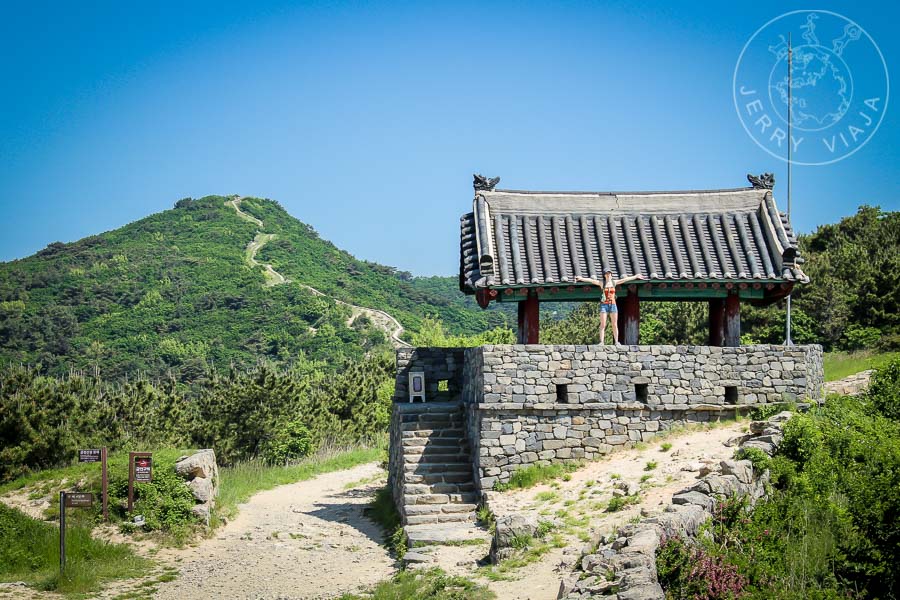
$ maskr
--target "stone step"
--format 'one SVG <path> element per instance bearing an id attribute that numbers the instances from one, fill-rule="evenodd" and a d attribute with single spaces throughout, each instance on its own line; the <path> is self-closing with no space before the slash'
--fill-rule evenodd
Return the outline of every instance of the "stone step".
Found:
<path id="1" fill-rule="evenodd" d="M 477 503 L 477 495 L 473 492 L 464 492 L 466 493 L 416 494 L 404 494 L 404 504 L 412 504 L 416 505 L 425 504 L 445 505 L 454 503 L 461 504 Z"/>
<path id="2" fill-rule="evenodd" d="M 443 422 L 428 421 L 419 421 L 405 422 L 401 423 L 400 428 L 401 432 L 430 430 L 433 431 L 465 431 L 465 425 L 462 420 L 458 420 Z"/>
<path id="3" fill-rule="evenodd" d="M 460 437 L 441 437 L 432 436 L 428 437 L 403 438 L 402 443 L 402 447 L 410 449 L 428 447 L 459 447 L 464 443 L 467 447 L 469 443 Z"/>
<path id="4" fill-rule="evenodd" d="M 472 466 L 470 462 L 466 461 L 454 461 L 450 462 L 444 461 L 422 461 L 420 462 L 408 462 L 403 465 L 404 473 L 431 474 L 465 473 L 472 476 Z"/>
<path id="5" fill-rule="evenodd" d="M 442 472 L 419 474 L 410 473 L 406 475 L 404 479 L 406 484 L 425 484 L 446 483 L 467 484 L 473 481 L 471 469 L 464 472 L 458 472 L 448 473 Z"/>
<path id="6" fill-rule="evenodd" d="M 404 464 L 409 465 L 425 463 L 426 464 L 435 464 L 433 463 L 447 464 L 470 463 L 470 458 L 468 453 L 428 453 L 426 454 L 416 454 L 412 455 L 408 454 L 404 454 Z"/>
<path id="7" fill-rule="evenodd" d="M 461 439 L 467 437 L 464 428 L 439 428 L 437 429 L 411 429 L 403 430 L 401 436 L 404 440 L 412 438 L 448 438 Z"/>
<path id="8" fill-rule="evenodd" d="M 473 503 L 453 503 L 451 504 L 434 504 L 430 505 L 416 504 L 404 504 L 404 514 L 410 515 L 445 514 L 467 512 L 475 512 L 477 509 L 477 504 Z"/>
<path id="9" fill-rule="evenodd" d="M 447 483 L 419 484 L 407 482 L 404 487 L 404 494 L 408 495 L 425 494 L 450 494 L 475 492 L 474 484 L 470 481 L 466 483 Z"/>
<path id="10" fill-rule="evenodd" d="M 426 524 L 408 525 L 404 528 L 407 535 L 409 546 L 414 547 L 425 545 L 481 541 L 486 543 L 490 542 L 490 534 L 486 531 L 475 526 L 474 521 L 467 523 L 461 522 L 438 524 Z"/>
<path id="11" fill-rule="evenodd" d="M 412 515 L 406 517 L 407 525 L 434 524 L 460 522 L 470 523 L 475 521 L 476 517 L 475 512 L 462 512 L 460 513 L 446 513 L 422 515 Z"/>
<path id="12" fill-rule="evenodd" d="M 448 453 L 465 454 L 469 454 L 469 447 L 467 442 L 458 442 L 452 443 L 435 444 L 431 443 L 424 445 L 404 446 L 403 450 L 404 454 L 410 456 L 424 454 L 444 454 Z"/>

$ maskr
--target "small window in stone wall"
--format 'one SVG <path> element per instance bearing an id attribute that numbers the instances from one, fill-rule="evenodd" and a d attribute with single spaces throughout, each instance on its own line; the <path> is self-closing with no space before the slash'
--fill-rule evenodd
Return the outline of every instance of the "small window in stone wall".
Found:
<path id="1" fill-rule="evenodd" d="M 724 398 L 725 404 L 732 405 L 736 405 L 738 402 L 738 390 L 736 386 L 725 386 L 725 393 Z"/>
<path id="2" fill-rule="evenodd" d="M 568 388 L 568 384 L 556 384 L 556 399 L 557 403 L 569 403 Z"/>
<path id="3" fill-rule="evenodd" d="M 636 401 L 646 403 L 648 399 L 648 384 L 641 383 L 639 384 L 635 384 L 635 393 Z"/>
<path id="4" fill-rule="evenodd" d="M 443 379 L 438 381 L 438 391 L 441 392 L 445 392 L 449 391 L 449 380 L 445 379 Z"/>

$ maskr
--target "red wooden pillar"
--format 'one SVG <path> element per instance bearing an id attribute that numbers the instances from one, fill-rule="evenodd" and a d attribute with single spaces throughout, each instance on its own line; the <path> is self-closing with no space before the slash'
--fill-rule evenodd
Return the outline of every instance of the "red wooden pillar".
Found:
<path id="1" fill-rule="evenodd" d="M 725 300 L 721 298 L 717 298 L 709 300 L 709 346 L 723 346 L 725 335 Z"/>
<path id="2" fill-rule="evenodd" d="M 725 313 L 724 318 L 725 322 L 724 333 L 724 345 L 730 347 L 735 347 L 740 346 L 740 300 L 737 293 L 729 293 L 725 301 Z"/>
<path id="3" fill-rule="evenodd" d="M 625 296 L 619 296 L 617 299 L 618 314 L 619 342 L 626 345 L 638 345 L 639 343 L 640 308 L 638 294 L 636 290 L 629 290 Z"/>
<path id="4" fill-rule="evenodd" d="M 519 301 L 518 306 L 518 323 L 517 342 L 520 344 L 539 344 L 539 300 L 537 294 L 530 290 L 525 300 Z"/>

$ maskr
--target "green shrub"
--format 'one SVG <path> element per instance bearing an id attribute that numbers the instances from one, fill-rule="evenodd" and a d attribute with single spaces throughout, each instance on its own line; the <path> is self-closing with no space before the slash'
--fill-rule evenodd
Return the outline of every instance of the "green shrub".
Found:
<path id="1" fill-rule="evenodd" d="M 268 464 L 281 465 L 296 461 L 309 455 L 312 449 L 311 434 L 305 425 L 296 419 L 277 426 L 273 437 L 266 443 L 263 452 L 263 458 Z"/>
<path id="2" fill-rule="evenodd" d="M 200 524 L 199 518 L 191 512 L 196 503 L 192 493 L 184 481 L 174 470 L 174 462 L 164 461 L 154 458 L 153 481 L 149 483 L 135 483 L 133 515 L 143 515 L 145 524 L 140 528 L 146 532 L 163 532 L 177 543 L 185 542 L 196 526 Z M 109 489 L 109 505 L 112 518 L 124 520 L 123 527 L 126 531 L 132 529 L 131 515 L 126 513 L 127 501 L 128 478 L 126 469 L 117 469 L 110 472 Z"/>
<path id="3" fill-rule="evenodd" d="M 872 404 L 875 410 L 883 416 L 896 421 L 900 421 L 900 358 L 892 360 L 876 370 L 872 378 L 867 394 L 867 398 Z"/>
<path id="4" fill-rule="evenodd" d="M 878 399 L 870 395 L 871 404 L 855 398 L 831 397 L 824 406 L 809 413 L 796 415 L 784 425 L 784 440 L 777 455 L 767 463 L 773 477 L 769 497 L 757 503 L 751 514 L 734 502 L 722 504 L 712 521 L 703 551 L 734 566 L 747 580 L 746 592 L 753 598 L 783 598 L 896 597 L 900 586 L 900 575 L 896 568 L 900 558 L 900 424 L 872 409 Z M 762 466 L 766 459 L 745 450 L 738 455 Z"/>
<path id="5" fill-rule="evenodd" d="M 761 473 L 770 468 L 771 461 L 771 457 L 759 448 L 750 447 L 746 447 L 735 450 L 734 457 L 737 460 L 748 460 L 752 463 L 755 474 Z"/>

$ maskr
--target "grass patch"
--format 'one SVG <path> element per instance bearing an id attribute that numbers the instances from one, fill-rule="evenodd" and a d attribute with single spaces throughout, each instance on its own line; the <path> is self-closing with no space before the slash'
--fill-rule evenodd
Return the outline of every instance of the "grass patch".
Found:
<path id="1" fill-rule="evenodd" d="M 485 504 L 480 504 L 477 509 L 476 514 L 476 518 L 480 525 L 488 530 L 492 534 L 494 534 L 496 527 L 496 517 L 490 508 Z"/>
<path id="2" fill-rule="evenodd" d="M 665 442 L 661 444 L 660 449 L 661 452 L 668 452 L 672 447 L 672 443 L 668 442 Z"/>
<path id="3" fill-rule="evenodd" d="M 285 466 L 271 466 L 259 461 L 249 461 L 220 469 L 221 484 L 213 523 L 218 525 L 219 517 L 233 518 L 237 513 L 237 506 L 245 502 L 257 492 L 271 489 L 278 486 L 307 480 L 324 473 L 349 469 L 358 465 L 385 459 L 386 438 L 381 438 L 377 444 L 371 446 L 345 447 L 326 447 L 315 454 L 291 465 Z"/>
<path id="4" fill-rule="evenodd" d="M 407 539 L 401 523 L 401 519 L 393 500 L 392 491 L 388 486 L 379 490 L 365 512 L 366 516 L 382 527 L 385 534 L 384 543 L 395 555 L 398 559 L 402 559 L 407 549 Z"/>
<path id="5" fill-rule="evenodd" d="M 539 492 L 535 495 L 535 499 L 540 502 L 549 502 L 557 500 L 559 497 L 557 493 L 553 491 L 543 491 Z"/>
<path id="6" fill-rule="evenodd" d="M 496 491 L 504 491 L 512 489 L 525 489 L 530 488 L 542 483 L 546 483 L 563 477 L 567 474 L 575 471 L 581 467 L 581 463 L 575 462 L 566 462 L 547 465 L 532 465 L 516 470 L 511 476 L 509 482 L 502 484 L 498 484 L 494 486 Z"/>
<path id="7" fill-rule="evenodd" d="M 639 502 L 639 495 L 635 494 L 636 495 L 629 496 L 613 497 L 609 502 L 606 509 L 607 512 L 617 512 L 629 506 Z"/>
<path id="8" fill-rule="evenodd" d="M 879 353 L 870 351 L 849 352 L 828 352 L 823 355 L 825 381 L 835 381 L 865 370 L 881 367 L 891 360 L 900 357 L 900 352 Z"/>
<path id="9" fill-rule="evenodd" d="M 399 571 L 392 579 L 380 583 L 363 595 L 347 594 L 341 596 L 339 600 L 491 600 L 497 596 L 485 587 L 462 577 L 448 575 L 439 568 Z"/>
<path id="10" fill-rule="evenodd" d="M 657 468 L 658 465 L 656 461 L 649 461 L 645 464 L 644 469 L 644 471 L 651 471 Z"/>
<path id="11" fill-rule="evenodd" d="M 152 562 L 135 554 L 127 545 L 110 543 L 92 538 L 88 526 L 74 526 L 67 528 L 67 564 L 65 573 L 61 575 L 59 571 L 59 535 L 58 528 L 50 524 L 32 519 L 23 513 L 0 504 L 0 581 L 23 581 L 35 588 L 46 591 L 54 591 L 70 594 L 84 594 L 97 591 L 104 581 L 137 576 L 150 567 Z"/>

